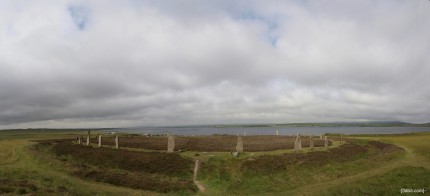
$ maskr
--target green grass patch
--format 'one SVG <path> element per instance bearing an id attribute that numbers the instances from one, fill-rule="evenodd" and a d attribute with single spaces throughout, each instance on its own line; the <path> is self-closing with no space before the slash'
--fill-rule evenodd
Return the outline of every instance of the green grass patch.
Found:
<path id="1" fill-rule="evenodd" d="M 430 191 L 430 171 L 422 167 L 409 167 L 404 167 L 395 169 L 383 175 L 376 176 L 356 181 L 352 183 L 345 183 L 335 187 L 331 188 L 326 191 L 321 194 L 323 195 L 397 195 L 401 194 L 400 189 L 424 189 L 428 195 Z"/>

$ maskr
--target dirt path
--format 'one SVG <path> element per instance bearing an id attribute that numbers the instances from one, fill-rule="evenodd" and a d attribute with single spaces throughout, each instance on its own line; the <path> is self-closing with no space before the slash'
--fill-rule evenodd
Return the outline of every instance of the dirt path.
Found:
<path id="1" fill-rule="evenodd" d="M 387 165 L 370 170 L 365 171 L 359 174 L 334 180 L 327 182 L 318 183 L 305 186 L 299 188 L 288 192 L 288 195 L 318 195 L 325 190 L 334 187 L 338 186 L 344 183 L 350 183 L 359 180 L 374 176 L 382 175 L 394 169 L 399 168 L 405 166 L 424 167 L 430 169 L 430 164 L 424 164 L 428 161 L 425 158 L 415 153 L 409 149 L 403 146 L 399 145 L 405 149 L 406 154 L 402 159 L 393 161 L 394 162 L 387 163 Z"/>
<path id="2" fill-rule="evenodd" d="M 199 182 L 201 181 L 194 181 L 195 185 L 198 187 L 199 191 L 204 192 L 206 190 L 204 186 Z"/>

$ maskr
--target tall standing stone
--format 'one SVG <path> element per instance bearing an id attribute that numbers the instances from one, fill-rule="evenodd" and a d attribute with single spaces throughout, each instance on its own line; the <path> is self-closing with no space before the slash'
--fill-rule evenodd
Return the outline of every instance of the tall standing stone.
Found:
<path id="1" fill-rule="evenodd" d="M 197 181 L 198 179 L 198 174 L 200 169 L 201 161 L 198 159 L 196 159 L 195 162 L 194 172 L 193 181 Z"/>
<path id="2" fill-rule="evenodd" d="M 236 150 L 236 152 L 242 153 L 243 151 L 243 140 L 241 136 L 238 136 Z"/>
<path id="3" fill-rule="evenodd" d="M 246 130 L 243 134 L 243 136 L 246 136 Z"/>
<path id="4" fill-rule="evenodd" d="M 328 146 L 328 141 L 327 136 L 324 136 L 324 140 L 325 148 L 329 147 Z"/>
<path id="5" fill-rule="evenodd" d="M 119 135 L 116 135 L 115 138 L 115 145 L 116 149 L 119 149 Z"/>
<path id="6" fill-rule="evenodd" d="M 313 138 L 313 135 L 310 135 L 310 147 L 309 145 L 310 149 L 312 149 L 314 148 Z"/>
<path id="7" fill-rule="evenodd" d="M 89 146 L 90 144 L 90 131 L 89 130 L 87 134 L 87 138 L 86 145 Z"/>
<path id="8" fill-rule="evenodd" d="M 294 146 L 294 150 L 301 150 L 302 148 L 300 134 L 297 134 Z"/>
<path id="9" fill-rule="evenodd" d="M 321 134 L 320 137 L 321 141 L 323 139 L 323 135 L 325 134 Z"/>
<path id="10" fill-rule="evenodd" d="M 342 138 L 343 140 L 342 135 L 342 134 L 340 134 L 340 143 L 342 143 Z"/>
<path id="11" fill-rule="evenodd" d="M 102 135 L 98 135 L 98 147 L 101 147 L 102 145 Z"/>
<path id="12" fill-rule="evenodd" d="M 82 142 L 82 137 L 80 135 L 78 138 L 78 144 L 81 144 Z"/>
<path id="13" fill-rule="evenodd" d="M 279 136 L 279 132 L 280 131 L 276 130 L 276 135 Z"/>
<path id="14" fill-rule="evenodd" d="M 170 153 L 174 152 L 175 145 L 174 136 L 172 135 L 168 135 L 168 141 L 167 152 Z"/>

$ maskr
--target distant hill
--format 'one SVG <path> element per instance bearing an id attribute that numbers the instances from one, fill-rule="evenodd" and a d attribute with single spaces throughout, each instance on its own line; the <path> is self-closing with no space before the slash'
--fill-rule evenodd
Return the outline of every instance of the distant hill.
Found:
<path id="1" fill-rule="evenodd" d="M 221 125 L 212 125 L 208 127 L 215 127 L 219 128 L 226 127 L 430 127 L 430 123 L 418 124 L 409 123 L 397 121 L 370 121 L 366 122 L 340 122 L 318 123 L 296 123 L 274 124 L 243 124 Z"/>

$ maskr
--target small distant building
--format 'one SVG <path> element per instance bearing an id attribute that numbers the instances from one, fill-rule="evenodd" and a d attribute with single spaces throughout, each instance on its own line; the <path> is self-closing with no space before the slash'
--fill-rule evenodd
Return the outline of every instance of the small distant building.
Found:
<path id="1" fill-rule="evenodd" d="M 111 131 L 107 132 L 107 135 L 117 135 L 118 133 L 118 131 Z"/>

